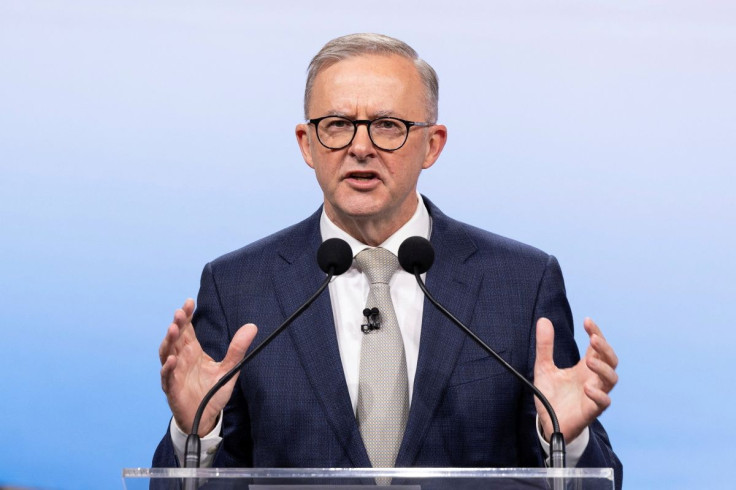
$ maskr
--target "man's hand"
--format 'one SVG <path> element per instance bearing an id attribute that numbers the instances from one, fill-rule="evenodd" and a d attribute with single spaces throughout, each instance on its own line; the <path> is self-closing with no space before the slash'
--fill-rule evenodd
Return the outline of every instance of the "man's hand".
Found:
<path id="1" fill-rule="evenodd" d="M 213 385 L 243 357 L 256 334 L 257 328 L 252 324 L 246 324 L 237 331 L 222 362 L 216 362 L 203 351 L 197 339 L 191 322 L 194 309 L 194 301 L 188 298 L 182 308 L 175 311 L 174 318 L 159 349 L 159 357 L 162 365 L 161 372 L 161 386 L 167 397 L 168 403 L 178 426 L 186 433 L 190 433 L 194 416 L 199 405 L 205 395 Z M 215 427 L 217 417 L 230 398 L 238 375 L 235 375 L 209 402 L 203 414 L 198 432 L 200 436 L 206 435 Z"/>
<path id="2" fill-rule="evenodd" d="M 567 442 L 573 440 L 611 404 L 609 393 L 618 381 L 618 376 L 615 371 L 619 360 L 614 351 L 604 338 L 598 326 L 589 317 L 584 320 L 584 327 L 590 338 L 590 343 L 584 356 L 576 365 L 566 369 L 558 369 L 553 362 L 554 330 L 552 323 L 546 318 L 540 318 L 537 323 L 536 360 L 534 370 L 535 384 L 547 398 L 557 413 L 561 430 Z M 536 407 L 545 437 L 548 441 L 553 431 L 551 420 L 543 405 L 535 398 Z"/>

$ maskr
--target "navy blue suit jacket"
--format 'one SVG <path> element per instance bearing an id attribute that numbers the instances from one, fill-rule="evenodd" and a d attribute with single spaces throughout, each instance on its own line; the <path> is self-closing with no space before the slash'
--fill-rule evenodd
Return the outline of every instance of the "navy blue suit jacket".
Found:
<path id="1" fill-rule="evenodd" d="M 371 467 L 352 408 L 340 358 L 329 295 L 326 291 L 309 309 L 244 368 L 223 417 L 223 441 L 214 461 L 215 467 Z M 534 402 L 525 388 L 428 302 L 424 304 L 418 362 L 408 423 L 396 463 L 397 467 L 427 466 L 444 467 L 543 467 L 543 453 L 536 435 Z M 562 368 L 575 364 L 580 358 L 573 336 L 573 324 L 560 269 L 555 258 L 533 248 L 453 220 L 425 199 L 433 222 L 431 239 L 437 260 L 427 275 L 427 286 L 439 300 L 519 371 L 533 378 L 536 319 L 545 316 L 555 325 L 555 363 Z M 252 349 L 314 292 L 324 278 L 314 258 L 321 241 L 318 212 L 302 222 L 209 263 L 203 271 L 194 322 L 196 334 L 205 351 L 215 359 L 223 358 L 234 332 L 249 321 L 260 327 Z M 621 483 L 621 466 L 600 423 L 592 423 L 590 441 L 578 467 L 615 467 L 618 487 Z M 171 441 L 167 434 L 154 455 L 154 466 L 177 466 Z"/>

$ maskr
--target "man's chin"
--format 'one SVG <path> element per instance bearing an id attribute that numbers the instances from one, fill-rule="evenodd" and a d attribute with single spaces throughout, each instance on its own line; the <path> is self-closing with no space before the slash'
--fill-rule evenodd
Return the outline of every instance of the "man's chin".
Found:
<path id="1" fill-rule="evenodd" d="M 387 206 L 385 200 L 380 198 L 375 192 L 367 193 L 358 193 L 352 192 L 348 195 L 330 202 L 325 201 L 328 211 L 331 207 L 335 214 L 344 218 L 358 220 L 376 218 L 387 212 Z"/>
<path id="2" fill-rule="evenodd" d="M 350 207 L 343 207 L 335 209 L 334 215 L 340 220 L 363 221 L 375 219 L 379 219 L 384 214 L 379 207 L 363 206 L 352 206 Z"/>

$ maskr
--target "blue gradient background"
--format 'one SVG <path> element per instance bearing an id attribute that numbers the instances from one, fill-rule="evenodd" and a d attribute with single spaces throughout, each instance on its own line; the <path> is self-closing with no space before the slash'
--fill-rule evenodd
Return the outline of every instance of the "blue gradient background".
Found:
<path id="1" fill-rule="evenodd" d="M 56 489 L 119 488 L 122 467 L 147 466 L 170 416 L 159 386 L 157 349 L 174 309 L 195 292 L 204 262 L 306 217 L 321 202 L 318 185 L 299 153 L 292 130 L 300 118 L 306 63 L 327 39 L 350 32 L 379 31 L 408 41 L 437 69 L 441 80 L 440 120 L 450 128 L 444 156 L 420 179 L 420 189 L 453 217 L 537 246 L 557 256 L 563 267 L 577 325 L 588 314 L 599 322 L 620 356 L 620 381 L 603 421 L 624 464 L 626 488 L 726 487 L 735 454 L 734 396 L 719 385 L 732 386 L 735 335 L 729 314 L 734 307 L 736 185 L 736 6 L 728 1 L 632 1 L 348 2 L 142 1 L 1 1 L 0 9 L 0 482 Z"/>

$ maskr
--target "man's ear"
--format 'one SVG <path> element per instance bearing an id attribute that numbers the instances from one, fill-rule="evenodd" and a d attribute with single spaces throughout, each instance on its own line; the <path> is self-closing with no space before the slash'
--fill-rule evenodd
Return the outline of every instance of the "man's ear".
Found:
<path id="1" fill-rule="evenodd" d="M 427 150 L 422 168 L 426 169 L 432 166 L 439 157 L 444 147 L 447 140 L 447 128 L 443 125 L 435 125 L 428 128 L 429 133 L 428 137 Z"/>
<path id="2" fill-rule="evenodd" d="M 295 133 L 299 147 L 305 162 L 309 167 L 314 168 L 311 151 L 312 142 L 308 124 L 301 123 L 296 126 Z"/>

